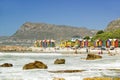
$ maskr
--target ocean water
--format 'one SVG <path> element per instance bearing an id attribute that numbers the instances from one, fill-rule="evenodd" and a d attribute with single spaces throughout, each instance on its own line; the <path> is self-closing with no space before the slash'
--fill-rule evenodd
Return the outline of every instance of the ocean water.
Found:
<path id="1" fill-rule="evenodd" d="M 81 80 L 86 77 L 99 77 L 103 76 L 116 77 L 120 77 L 120 61 L 120 56 L 108 56 L 108 54 L 103 54 L 102 57 L 103 57 L 102 59 L 94 60 L 85 60 L 85 59 L 87 56 L 87 54 L 69 54 L 51 53 L 0 53 L 0 64 L 7 63 L 12 63 L 13 65 L 13 67 L 5 68 L 7 67 L 0 67 L 0 80 L 51 80 L 55 77 L 64 78 L 67 80 Z M 46 64 L 47 64 L 48 68 L 49 69 L 38 69 L 24 70 L 22 69 L 25 64 L 36 61 L 36 60 L 41 61 Z M 82 72 L 70 73 L 52 73 L 48 71 L 56 71 L 59 70 L 86 70 Z M 55 65 L 54 62 L 56 59 L 61 59 L 61 58 L 66 60 L 65 64 L 63 64 Z M 114 69 L 119 69 L 119 70 L 113 70 Z M 109 70 L 110 68 L 111 70 Z"/>

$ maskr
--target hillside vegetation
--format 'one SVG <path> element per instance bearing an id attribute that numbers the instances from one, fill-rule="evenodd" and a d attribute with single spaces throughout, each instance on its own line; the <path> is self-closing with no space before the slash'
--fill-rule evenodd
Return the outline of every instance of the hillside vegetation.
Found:
<path id="1" fill-rule="evenodd" d="M 116 39 L 114 38 L 119 39 L 120 39 L 120 29 L 118 29 L 116 30 L 104 32 L 100 34 L 96 34 L 93 38 L 93 40 L 100 39 L 104 40 L 111 39 Z"/>

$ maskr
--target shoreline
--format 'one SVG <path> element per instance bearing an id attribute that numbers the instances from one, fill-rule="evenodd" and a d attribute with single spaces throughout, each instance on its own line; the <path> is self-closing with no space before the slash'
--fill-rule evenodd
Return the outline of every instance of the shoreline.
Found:
<path id="1" fill-rule="evenodd" d="M 101 52 L 100 54 L 101 50 L 97 48 L 92 49 L 91 47 L 87 52 L 87 49 L 85 48 L 74 49 L 68 48 L 42 48 L 34 47 L 30 47 L 28 48 L 32 51 L 8 51 L 10 50 L 6 51 L 0 51 L 0 53 L 14 53 L 12 54 L 17 53 L 26 53 L 24 54 L 29 53 L 34 53 L 32 54 L 36 53 L 39 54 L 44 53 L 48 53 L 53 54 L 51 53 L 60 54 L 85 54 L 92 53 L 100 55 L 105 54 L 109 54 L 107 55 L 112 56 L 119 55 L 120 57 L 120 48 L 116 48 L 113 50 L 102 50 L 102 54 Z"/>

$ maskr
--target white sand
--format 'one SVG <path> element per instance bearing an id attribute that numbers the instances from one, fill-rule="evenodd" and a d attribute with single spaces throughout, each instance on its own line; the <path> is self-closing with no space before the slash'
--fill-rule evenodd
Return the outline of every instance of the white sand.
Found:
<path id="1" fill-rule="evenodd" d="M 29 47 L 31 48 L 33 52 L 40 52 L 44 53 L 42 52 L 46 53 L 44 52 L 51 53 L 73 53 L 73 55 L 76 51 L 76 49 L 66 48 L 47 48 L 33 47 Z M 98 48 L 93 48 L 95 49 L 91 48 L 88 48 L 88 54 L 89 53 L 98 53 L 102 51 L 104 54 L 108 53 L 114 55 L 120 55 L 120 48 L 115 48 L 114 50 L 110 50 L 109 48 L 105 50 L 101 50 Z M 84 53 L 86 53 L 87 52 L 87 48 L 80 48 L 78 49 L 77 50 L 77 54 Z"/>

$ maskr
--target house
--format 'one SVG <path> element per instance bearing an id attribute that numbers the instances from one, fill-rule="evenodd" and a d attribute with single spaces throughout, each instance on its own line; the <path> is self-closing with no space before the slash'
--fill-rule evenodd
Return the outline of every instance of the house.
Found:
<path id="1" fill-rule="evenodd" d="M 82 41 L 83 39 L 79 36 L 73 36 L 71 40 L 72 41 L 76 42 L 75 41 L 77 40 Z"/>

